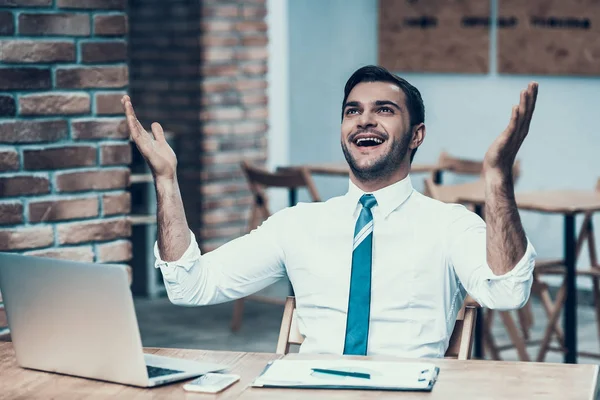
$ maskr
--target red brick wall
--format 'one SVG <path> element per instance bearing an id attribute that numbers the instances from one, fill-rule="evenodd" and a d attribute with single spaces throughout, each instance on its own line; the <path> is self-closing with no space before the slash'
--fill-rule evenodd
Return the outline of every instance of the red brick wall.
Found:
<path id="1" fill-rule="evenodd" d="M 243 159 L 263 165 L 267 156 L 267 33 L 265 0 L 204 0 L 200 1 L 132 1 L 130 11 L 131 95 L 139 115 L 146 128 L 152 121 L 158 121 L 176 137 L 175 144 L 179 162 L 179 176 L 189 223 L 194 231 L 203 251 L 208 251 L 246 232 L 249 206 L 252 200 L 239 166 Z"/>
<path id="2" fill-rule="evenodd" d="M 130 259 L 131 247 L 128 239 L 131 229 L 127 216 L 130 208 L 130 197 L 127 191 L 131 153 L 126 129 L 118 100 L 128 86 L 125 0 L 0 0 L 0 251 L 13 251 L 69 259 L 103 262 L 120 262 Z"/>

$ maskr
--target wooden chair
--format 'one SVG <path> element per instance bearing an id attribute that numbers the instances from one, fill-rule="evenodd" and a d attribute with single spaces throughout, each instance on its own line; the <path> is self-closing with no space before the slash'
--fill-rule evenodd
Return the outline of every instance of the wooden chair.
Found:
<path id="1" fill-rule="evenodd" d="M 481 174 L 483 167 L 483 162 L 479 160 L 474 160 L 453 156 L 446 152 L 447 151 L 442 151 L 438 158 L 438 164 L 441 171 L 447 171 L 463 175 L 469 175 L 478 176 Z"/>
<path id="2" fill-rule="evenodd" d="M 577 261 L 586 242 L 590 264 L 587 268 L 577 268 L 576 273 L 578 277 L 592 278 L 594 307 L 595 311 L 598 336 L 600 340 L 600 264 L 598 259 L 593 224 L 593 213 L 586 213 L 579 232 L 577 236 L 575 257 Z M 555 305 L 551 311 L 549 318 L 549 322 L 545 330 L 536 361 L 544 361 L 548 350 L 563 351 L 562 346 L 563 342 L 561 332 L 551 328 L 557 324 L 566 299 L 566 287 L 564 281 L 557 293 Z M 536 262 L 536 267 L 540 275 L 559 275 L 564 277 L 566 272 L 563 259 L 552 259 L 550 260 L 540 260 Z M 600 354 L 581 351 L 577 355 L 593 358 L 600 358 Z M 556 336 L 561 346 L 557 348 L 550 345 L 553 336 Z M 600 179 L 598 179 L 596 186 L 596 191 L 600 192 Z"/>
<path id="3" fill-rule="evenodd" d="M 471 354 L 477 309 L 476 307 L 465 303 L 458 314 L 454 329 L 451 336 L 449 345 L 445 355 L 446 358 L 453 358 L 461 360 L 466 360 L 471 358 Z M 288 354 L 291 345 L 301 345 L 305 338 L 300 334 L 296 320 L 296 310 L 295 297 L 289 296 L 286 301 L 276 351 L 277 354 Z"/>
<path id="4" fill-rule="evenodd" d="M 317 202 L 321 200 L 311 175 L 305 168 L 296 168 L 284 169 L 272 172 L 260 167 L 252 165 L 246 161 L 242 161 L 241 166 L 254 199 L 251 210 L 248 227 L 248 233 L 256 228 L 265 220 L 270 217 L 271 213 L 268 204 L 268 197 L 265 191 L 270 188 L 291 189 L 306 189 L 308 192 L 312 201 Z M 236 331 L 240 329 L 243 317 L 244 302 L 249 299 L 261 302 L 275 304 L 284 304 L 284 300 L 273 299 L 265 296 L 252 295 L 235 301 L 234 306 L 231 324 L 231 330 Z"/>
<path id="5" fill-rule="evenodd" d="M 432 174 L 434 174 L 446 171 L 459 175 L 464 175 L 476 177 L 481 177 L 483 170 L 483 160 L 475 160 L 453 156 L 443 150 L 438 157 L 438 164 L 439 168 Z M 521 171 L 520 164 L 520 160 L 516 160 L 513 169 L 513 177 L 515 182 L 519 178 Z M 435 176 L 432 176 L 433 181 L 436 181 Z"/>
<path id="6" fill-rule="evenodd" d="M 483 180 L 479 179 L 475 181 L 465 183 L 448 185 L 444 184 L 435 184 L 432 178 L 425 178 L 424 193 L 427 196 L 445 203 L 458 203 L 461 195 L 463 196 L 469 193 L 480 193 L 485 190 Z M 472 211 L 473 211 L 473 205 L 464 205 Z"/>

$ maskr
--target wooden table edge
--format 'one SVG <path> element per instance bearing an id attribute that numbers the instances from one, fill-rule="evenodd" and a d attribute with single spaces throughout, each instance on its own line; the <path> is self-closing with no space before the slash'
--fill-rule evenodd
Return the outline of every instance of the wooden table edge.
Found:
<path id="1" fill-rule="evenodd" d="M 600 206 L 595 207 L 578 205 L 570 206 L 565 206 L 547 207 L 521 200 L 519 202 L 519 196 L 526 196 L 539 193 L 542 194 L 547 191 L 550 195 L 555 191 L 549 190 L 519 191 L 515 193 L 517 208 L 520 210 L 549 214 L 560 214 L 564 216 L 573 216 L 579 214 L 591 212 L 591 213 L 600 212 Z M 461 195 L 457 196 L 457 203 L 464 203 L 481 206 L 485 204 L 485 194 L 483 197 L 479 196 Z M 597 192 L 593 190 L 572 190 L 573 193 L 583 192 L 591 194 L 596 194 Z"/>
<path id="2" fill-rule="evenodd" d="M 143 349 L 144 353 L 179 352 L 187 353 L 191 355 L 194 353 L 218 353 L 245 356 L 260 355 L 267 356 L 271 356 L 275 359 L 301 359 L 305 357 L 310 357 L 315 355 L 305 354 L 297 355 L 294 353 L 287 355 L 282 355 L 271 352 L 251 352 L 243 351 L 221 350 L 192 349 L 184 348 L 144 347 Z M 595 399 L 599 392 L 600 366 L 592 364 L 578 364 L 591 369 L 593 376 L 590 382 L 589 391 L 590 399 Z M 461 361 L 452 359 L 422 358 L 417 361 L 430 362 L 434 362 L 442 360 L 449 363 L 490 364 L 488 363 L 508 364 L 512 365 L 522 363 L 518 361 L 502 361 L 480 360 L 471 360 Z M 405 362 L 413 362 L 417 360 L 407 359 L 390 356 L 384 356 L 380 357 L 376 356 L 367 358 L 374 359 L 378 359 L 382 361 L 389 360 L 395 360 Z M 0 354 L 8 347 L 14 347 L 13 342 L 0 342 Z M 562 363 L 534 362 L 526 364 L 530 364 L 549 365 L 547 364 L 566 365 Z M 337 358 L 340 356 L 332 355 L 323 355 L 319 358 L 325 359 L 329 357 L 333 357 Z M 239 394 L 241 395 L 248 389 L 253 387 L 249 385 Z M 184 354 L 177 357 L 187 358 Z M 349 356 L 352 358 L 363 358 Z"/>

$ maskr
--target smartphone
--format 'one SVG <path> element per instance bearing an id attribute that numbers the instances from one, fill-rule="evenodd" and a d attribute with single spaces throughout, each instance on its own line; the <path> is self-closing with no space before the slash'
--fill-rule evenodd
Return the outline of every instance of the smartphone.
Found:
<path id="1" fill-rule="evenodd" d="M 230 374 L 208 373 L 199 377 L 188 383 L 183 385 L 183 389 L 190 392 L 213 393 L 217 393 L 232 385 L 240 379 L 240 375 Z"/>

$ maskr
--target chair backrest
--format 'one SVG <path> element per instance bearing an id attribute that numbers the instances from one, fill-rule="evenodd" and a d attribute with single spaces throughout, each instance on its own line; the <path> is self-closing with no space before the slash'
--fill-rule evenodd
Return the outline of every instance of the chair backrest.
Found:
<path id="1" fill-rule="evenodd" d="M 269 188 L 279 188 L 296 189 L 303 188 L 307 189 L 312 201 L 321 201 L 310 172 L 304 168 L 293 168 L 272 172 L 244 161 L 242 161 L 241 167 L 254 198 L 249 225 L 249 230 L 256 228 L 259 224 L 271 215 L 268 205 L 268 199 L 265 190 Z"/>
<path id="2" fill-rule="evenodd" d="M 429 177 L 424 180 L 424 194 L 434 199 L 447 203 L 458 203 L 461 196 L 473 194 L 476 197 L 484 193 L 485 189 L 485 183 L 480 174 L 478 179 L 467 183 L 451 184 L 439 184 L 435 183 L 433 178 Z M 446 153 L 442 153 L 440 164 L 443 168 L 444 165 L 448 166 L 448 170 L 460 173 L 474 174 L 482 172 L 483 163 L 469 160 L 464 160 L 450 157 Z M 520 175 L 520 162 L 518 159 L 513 166 L 513 181 L 516 182 Z M 474 208 L 470 205 L 466 205 L 471 209 Z"/>
<path id="3" fill-rule="evenodd" d="M 445 357 L 463 360 L 470 359 L 476 320 L 477 307 L 465 303 L 459 312 Z M 286 300 L 276 352 L 278 354 L 288 354 L 291 345 L 301 345 L 305 339 L 300 333 L 296 321 L 296 312 L 295 297 L 289 295 Z"/>
<path id="4" fill-rule="evenodd" d="M 448 171 L 459 174 L 470 175 L 480 175 L 483 169 L 483 162 L 478 160 L 473 160 L 461 158 L 453 156 L 446 152 L 442 151 L 439 156 L 438 161 L 438 165 L 440 169 L 444 171 Z"/>
<path id="5" fill-rule="evenodd" d="M 443 171 L 448 171 L 457 174 L 479 176 L 483 173 L 483 160 L 472 160 L 453 156 L 442 150 L 438 159 L 438 170 Z M 516 182 L 520 174 L 520 160 L 516 160 L 513 169 L 513 177 Z"/>
<path id="6" fill-rule="evenodd" d="M 457 203 L 461 197 L 471 193 L 476 194 L 484 193 L 485 189 L 485 184 L 483 180 L 479 179 L 475 181 L 466 183 L 447 185 L 441 184 L 437 184 L 429 177 L 425 179 L 425 187 L 424 194 L 434 199 L 447 203 Z"/>

